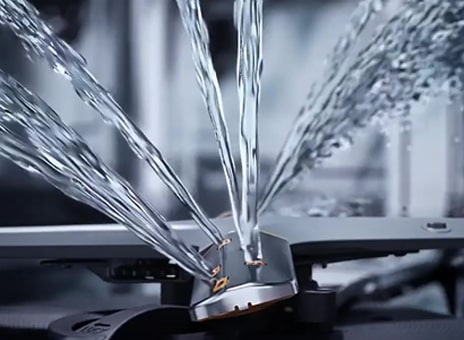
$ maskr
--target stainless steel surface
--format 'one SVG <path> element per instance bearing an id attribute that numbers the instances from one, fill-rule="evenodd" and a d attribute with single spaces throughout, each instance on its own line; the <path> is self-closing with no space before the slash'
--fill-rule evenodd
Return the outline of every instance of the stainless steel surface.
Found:
<path id="1" fill-rule="evenodd" d="M 292 251 L 300 251 L 314 253 L 328 253 L 332 251 L 356 246 L 365 249 L 390 250 L 403 249 L 408 246 L 421 249 L 456 248 L 464 248 L 464 219 L 458 218 L 449 219 L 441 218 L 306 218 L 271 217 L 262 219 L 262 230 L 285 237 L 292 247 Z M 163 257 L 145 245 L 123 226 L 115 225 L 79 225 L 72 226 L 22 227 L 0 228 L 0 258 L 36 259 L 57 258 L 69 259 L 110 258 L 135 258 L 139 257 L 158 258 Z M 208 246 L 207 239 L 191 221 L 170 223 L 174 229 L 184 241 L 202 248 Z M 426 230 L 427 223 L 446 223 L 451 232 L 437 233 Z M 224 232 L 233 231 L 231 219 L 214 220 Z"/>
<path id="2" fill-rule="evenodd" d="M 206 319 L 223 316 L 230 316 L 250 311 L 263 305 L 294 296 L 298 290 L 290 248 L 288 243 L 284 238 L 261 232 L 264 266 L 246 265 L 243 252 L 240 248 L 240 243 L 236 233 L 231 233 L 226 236 L 231 242 L 218 250 L 215 246 L 208 248 L 205 254 L 206 259 L 215 264 L 220 264 L 220 257 L 222 256 L 222 267 L 216 276 L 217 282 L 227 277 L 228 282 L 222 290 L 214 291 L 214 282 L 210 284 L 195 279 L 191 303 L 191 315 L 194 320 L 200 321 Z"/>

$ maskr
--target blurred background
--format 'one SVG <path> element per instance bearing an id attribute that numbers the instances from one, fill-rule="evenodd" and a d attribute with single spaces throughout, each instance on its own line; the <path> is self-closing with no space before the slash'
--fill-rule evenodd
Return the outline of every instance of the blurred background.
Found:
<path id="1" fill-rule="evenodd" d="M 35 4 L 54 29 L 86 58 L 90 69 L 164 154 L 205 210 L 213 217 L 229 209 L 222 171 L 208 116 L 196 83 L 189 41 L 180 22 L 175 1 L 161 0 L 75 0 L 66 2 L 55 0 L 33 0 Z M 438 98 L 431 103 L 416 108 L 414 118 L 407 122 L 397 121 L 385 127 L 383 132 L 377 128 L 367 129 L 357 136 L 354 147 L 338 152 L 318 169 L 300 176 L 288 190 L 275 199 L 270 211 L 282 214 L 297 215 L 364 216 L 459 216 L 463 190 L 462 127 L 461 103 L 449 104 L 447 98 Z M 292 1 L 265 0 L 264 56 L 265 60 L 260 118 L 260 136 L 262 180 L 266 179 L 291 125 L 305 98 L 311 84 L 320 78 L 324 58 L 344 29 L 356 4 L 356 0 Z M 130 182 L 171 220 L 187 218 L 185 210 L 145 164 L 135 158 L 118 133 L 105 125 L 94 111 L 80 101 L 67 81 L 55 74 L 44 64 L 30 62 L 15 37 L 6 29 L 0 35 L 5 51 L 0 58 L 0 66 L 42 97 L 72 126 L 79 132 L 100 156 Z M 67 198 L 42 180 L 24 172 L 7 160 L 0 160 L 0 225 L 73 224 L 109 222 L 105 217 L 89 208 Z M 233 22 L 233 1 L 202 1 L 203 11 L 210 30 L 212 54 L 223 92 L 225 112 L 238 165 L 238 102 L 235 78 L 236 34 Z M 366 44 L 376 27 L 390 15 L 388 7 L 366 31 L 359 44 Z M 397 6 L 398 1 L 390 1 L 391 6 Z"/>
<path id="2" fill-rule="evenodd" d="M 164 154 L 202 206 L 213 217 L 229 209 L 223 176 L 208 116 L 196 84 L 189 41 L 181 25 L 175 0 L 31 0 L 54 29 L 87 59 L 91 71 Z M 464 160 L 462 155 L 464 119 L 461 102 L 450 102 L 445 96 L 415 109 L 416 113 L 410 121 L 396 121 L 381 130 L 370 128 L 358 135 L 352 148 L 338 152 L 319 168 L 298 178 L 288 190 L 277 197 L 270 212 L 295 216 L 418 216 L 423 217 L 462 216 Z M 312 83 L 320 78 L 324 58 L 344 29 L 358 1 L 352 0 L 265 0 L 265 15 L 264 50 L 265 60 L 260 118 L 260 139 L 262 179 L 266 178 Z M 0 35 L 3 52 L 0 56 L 0 66 L 42 97 L 60 114 L 64 121 L 74 127 L 103 159 L 129 181 L 171 221 L 189 217 L 173 196 L 144 163 L 136 159 L 120 136 L 102 122 L 96 113 L 80 101 L 67 81 L 55 74 L 44 64 L 29 62 L 23 49 L 10 31 L 2 29 Z M 64 196 L 48 184 L 18 168 L 6 159 L 0 159 L 0 226 L 112 223 L 105 216 Z M 233 0 L 202 0 L 203 12 L 210 30 L 212 54 L 221 85 L 236 161 L 238 165 L 238 104 L 235 78 L 236 34 L 233 22 Z M 56 280 L 69 283 L 65 296 L 75 284 L 89 285 L 87 298 L 92 298 L 96 287 L 104 284 L 92 276 L 80 281 L 83 274 L 55 272 Z M 360 44 L 367 43 L 376 26 L 390 14 L 387 8 L 368 29 Z M 10 275 L 17 275 L 16 282 L 21 282 L 25 274 L 14 267 Z M 113 285 L 110 290 L 130 291 L 134 288 Z M 391 6 L 397 6 L 399 1 L 391 1 Z M 30 287 L 23 289 L 34 294 Z"/>

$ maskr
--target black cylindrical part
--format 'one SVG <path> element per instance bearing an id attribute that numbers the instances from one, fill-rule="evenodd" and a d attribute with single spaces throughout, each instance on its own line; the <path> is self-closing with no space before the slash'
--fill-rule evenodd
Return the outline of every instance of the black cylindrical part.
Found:
<path id="1" fill-rule="evenodd" d="M 335 323 L 337 310 L 336 299 L 336 292 L 328 289 L 308 289 L 300 291 L 296 300 L 296 315 L 299 322 L 322 330 L 326 330 L 330 331 L 333 327 Z"/>

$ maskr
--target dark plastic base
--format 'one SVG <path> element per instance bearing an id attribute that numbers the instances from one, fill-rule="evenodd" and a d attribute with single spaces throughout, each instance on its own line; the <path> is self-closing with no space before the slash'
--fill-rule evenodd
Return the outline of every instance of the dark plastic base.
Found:
<path id="1" fill-rule="evenodd" d="M 320 288 L 317 282 L 311 279 L 311 270 L 307 267 L 297 269 L 300 291 L 294 298 L 279 302 L 255 313 L 223 319 L 216 319 L 203 322 L 192 321 L 188 306 L 151 305 L 103 314 L 83 314 L 66 317 L 52 323 L 49 328 L 49 335 L 51 340 L 100 340 L 135 339 L 141 340 L 150 339 L 176 339 L 178 335 L 182 335 L 181 339 L 235 339 L 302 339 L 325 340 L 348 340 L 379 339 L 379 335 L 387 339 L 385 332 L 390 328 L 399 334 L 409 334 L 408 339 L 436 340 L 421 329 L 430 329 L 429 322 L 438 327 L 443 324 L 450 339 L 464 339 L 464 323 L 455 324 L 450 315 L 439 315 L 409 308 L 386 308 L 380 303 L 374 307 L 367 305 L 362 309 L 357 309 L 358 304 L 346 310 L 339 305 L 335 291 Z M 390 274 L 390 285 L 378 285 L 386 292 L 391 290 L 391 284 L 400 287 L 420 279 L 430 282 L 437 276 L 431 274 L 429 270 L 393 280 Z M 165 298 L 171 299 L 181 287 L 170 285 Z M 414 336 L 414 324 L 421 328 L 417 331 L 418 337 Z M 365 330 L 372 326 L 372 334 Z M 453 280 L 451 275 L 447 275 L 448 280 Z M 355 296 L 363 296 L 359 292 Z"/>
<path id="2" fill-rule="evenodd" d="M 301 327 L 288 327 L 290 320 L 283 319 L 276 314 L 270 317 L 270 314 L 249 316 L 245 319 L 222 322 L 218 321 L 206 323 L 195 323 L 190 321 L 187 308 L 167 307 L 147 307 L 137 310 L 126 310 L 96 319 L 94 315 L 86 314 L 64 318 L 51 324 L 49 330 L 50 340 L 119 340 L 136 339 L 140 340 L 173 338 L 182 335 L 182 339 L 228 339 L 267 338 L 271 337 L 275 339 L 298 338 L 304 334 L 310 335 L 315 339 L 322 339 L 326 340 L 339 338 L 332 338 L 339 332 L 321 332 L 315 329 L 310 331 Z"/>
<path id="3" fill-rule="evenodd" d="M 306 335 L 310 334 L 317 339 L 333 339 L 330 337 L 338 332 L 332 332 L 336 306 L 333 295 L 326 291 L 322 292 L 317 289 L 309 290 L 300 293 L 291 300 L 279 302 L 268 308 L 252 314 L 225 319 L 218 319 L 202 322 L 195 322 L 191 320 L 188 307 L 176 306 L 149 306 L 119 311 L 96 318 L 94 314 L 83 314 L 64 318 L 52 323 L 49 328 L 51 340 L 69 340 L 82 339 L 103 340 L 126 339 L 156 339 L 183 334 L 194 335 L 204 338 L 207 334 L 208 339 L 228 339 L 259 338 L 263 336 L 275 338 L 280 336 L 284 339 L 293 336 Z M 302 307 L 310 302 L 307 308 Z M 325 311 L 322 314 L 314 311 Z M 310 310 L 314 312 L 305 313 Z"/>
<path id="4" fill-rule="evenodd" d="M 420 315 L 421 320 L 413 320 L 418 316 L 416 312 L 396 310 L 389 313 L 393 316 L 401 313 L 402 318 L 393 318 L 391 322 L 371 321 L 366 324 L 360 324 L 340 326 L 332 330 L 325 330 L 302 323 L 295 322 L 294 315 L 282 313 L 283 309 L 267 310 L 267 313 L 250 315 L 241 319 L 233 319 L 203 323 L 195 323 L 190 321 L 188 310 L 184 307 L 165 307 L 148 306 L 141 308 L 122 311 L 95 319 L 95 315 L 85 314 L 64 318 L 51 324 L 49 331 L 51 340 L 108 340 L 133 339 L 142 340 L 165 339 L 206 339 L 210 340 L 221 339 L 300 339 L 323 340 L 388 340 L 392 339 L 429 340 L 443 339 L 452 340 L 460 340 L 464 338 L 464 323 L 458 319 L 429 316 Z"/>
<path id="5" fill-rule="evenodd" d="M 193 324 L 190 319 L 188 308 L 184 307 L 158 306 L 145 306 L 138 308 L 123 310 L 107 315 L 102 315 L 98 318 L 95 318 L 95 314 L 83 314 L 66 317 L 55 322 L 50 325 L 49 330 L 51 340 L 64 340 L 87 339 L 97 340 L 130 339 L 147 339 L 162 338 L 167 335 L 179 333 L 180 334 L 188 332 L 194 334 L 197 330 L 197 325 Z"/>

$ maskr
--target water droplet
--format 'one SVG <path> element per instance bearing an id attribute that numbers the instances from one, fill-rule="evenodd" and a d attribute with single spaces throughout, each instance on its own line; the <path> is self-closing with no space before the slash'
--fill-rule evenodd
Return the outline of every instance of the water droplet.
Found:
<path id="1" fill-rule="evenodd" d="M 54 67 L 55 72 L 56 72 L 64 77 L 65 77 L 66 80 L 70 81 L 72 79 L 67 69 L 67 68 L 60 64 L 55 64 Z"/>
<path id="2" fill-rule="evenodd" d="M 372 6 L 374 10 L 374 11 L 379 12 L 382 10 L 384 5 L 383 4 L 383 0 L 374 0 L 372 4 Z"/>

